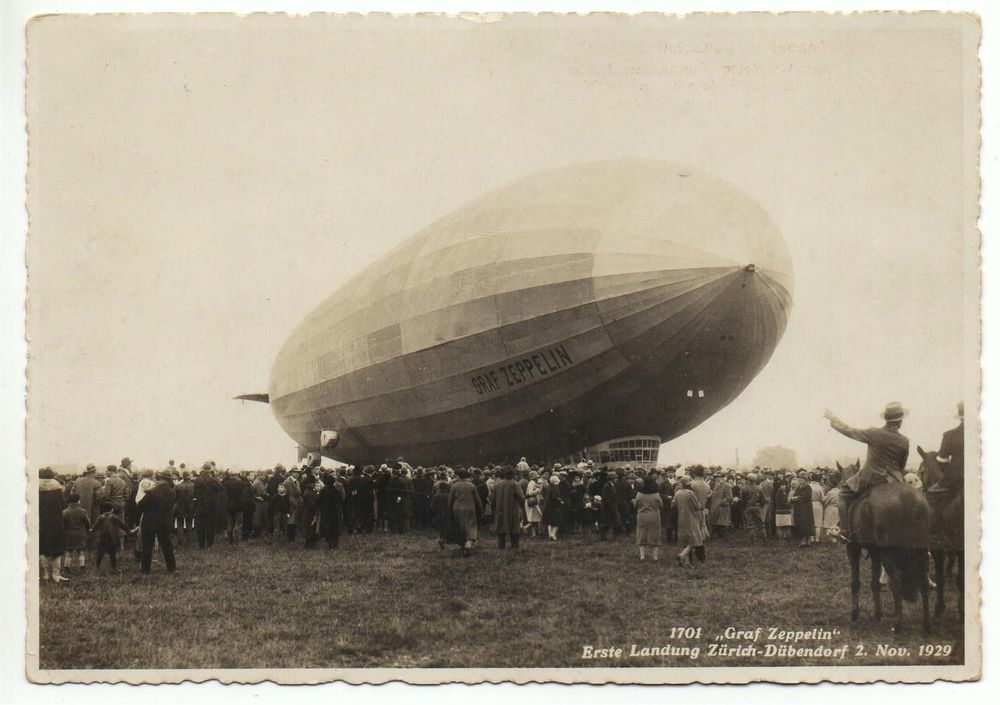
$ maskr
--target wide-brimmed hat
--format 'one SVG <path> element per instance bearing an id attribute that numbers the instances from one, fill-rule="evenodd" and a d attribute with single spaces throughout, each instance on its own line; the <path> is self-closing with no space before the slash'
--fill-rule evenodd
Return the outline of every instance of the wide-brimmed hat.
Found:
<path id="1" fill-rule="evenodd" d="M 893 421 L 900 420 L 908 414 L 908 410 L 904 408 L 899 402 L 891 402 L 887 404 L 882 416 L 886 421 Z"/>
<path id="2" fill-rule="evenodd" d="M 88 463 L 86 467 L 86 472 L 96 471 L 96 465 L 92 463 Z"/>

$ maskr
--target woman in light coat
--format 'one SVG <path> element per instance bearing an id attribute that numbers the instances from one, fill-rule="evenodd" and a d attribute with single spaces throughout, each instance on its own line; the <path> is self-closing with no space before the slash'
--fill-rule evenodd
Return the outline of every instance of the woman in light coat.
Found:
<path id="1" fill-rule="evenodd" d="M 529 481 L 525 493 L 525 519 L 528 532 L 531 536 L 537 536 L 542 518 L 542 484 L 539 480 L 537 472 L 533 471 L 529 473 Z"/>

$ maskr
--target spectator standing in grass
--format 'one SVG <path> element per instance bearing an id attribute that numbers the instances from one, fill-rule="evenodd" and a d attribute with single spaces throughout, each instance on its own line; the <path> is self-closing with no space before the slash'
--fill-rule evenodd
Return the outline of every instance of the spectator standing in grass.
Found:
<path id="1" fill-rule="evenodd" d="M 823 527 L 823 522 L 825 491 L 819 480 L 819 476 L 814 472 L 808 474 L 808 485 L 810 489 L 813 513 L 814 529 L 814 534 L 812 542 L 819 542 Z"/>
<path id="2" fill-rule="evenodd" d="M 69 580 L 61 575 L 61 560 L 65 550 L 65 535 L 63 511 L 66 507 L 64 488 L 55 478 L 55 474 L 51 468 L 45 467 L 39 470 L 39 551 L 41 558 L 41 580 L 51 580 L 57 583 Z"/>
<path id="3" fill-rule="evenodd" d="M 301 505 L 302 499 L 299 478 L 299 473 L 293 468 L 288 477 L 283 484 L 285 488 L 289 501 L 289 515 L 286 530 L 289 542 L 295 542 L 299 528 L 301 522 Z"/>
<path id="4" fill-rule="evenodd" d="M 633 501 L 636 509 L 636 542 L 639 547 L 639 553 L 640 561 L 644 561 L 647 547 L 651 549 L 653 561 L 659 561 L 659 547 L 661 543 L 661 514 L 663 507 L 663 501 L 660 495 L 658 484 L 654 476 L 648 474 L 643 481 L 643 485 Z"/>
<path id="5" fill-rule="evenodd" d="M 799 547 L 808 547 L 814 538 L 815 528 L 812 501 L 812 492 L 810 486 L 803 480 L 797 478 L 792 480 L 791 491 L 789 499 L 792 509 L 793 533 L 795 537 L 799 539 Z"/>
<path id="6" fill-rule="evenodd" d="M 674 493 L 674 485 L 668 473 L 663 473 L 663 477 L 659 480 L 659 492 L 662 501 L 661 520 L 661 525 L 665 531 L 667 542 L 672 545 L 676 543 L 677 539 L 676 523 L 677 513 L 676 508 L 673 503 Z"/>
<path id="7" fill-rule="evenodd" d="M 776 534 L 777 537 L 786 541 L 790 541 L 790 534 L 792 523 L 792 512 L 788 497 L 788 493 L 789 489 L 787 480 L 780 477 L 773 482 L 773 495 L 772 506 L 774 507 Z"/>
<path id="8" fill-rule="evenodd" d="M 338 481 L 333 474 L 325 474 L 322 479 L 322 486 L 319 499 L 321 532 L 326 541 L 328 551 L 338 549 L 342 526 L 342 509 L 346 493 L 342 483 Z"/>
<path id="9" fill-rule="evenodd" d="M 71 492 L 75 492 L 80 498 L 80 507 L 88 514 L 88 518 L 92 519 L 96 516 L 98 507 L 95 503 L 95 497 L 97 489 L 102 485 L 96 478 L 96 466 L 92 463 L 87 465 L 84 472 L 72 485 Z"/>
<path id="10" fill-rule="evenodd" d="M 318 540 L 318 529 L 319 505 L 321 485 L 310 476 L 308 481 L 302 486 L 301 503 L 301 522 L 304 539 L 304 548 L 309 549 L 315 548 Z"/>
<path id="11" fill-rule="evenodd" d="M 683 548 L 677 555 L 678 563 L 686 568 L 691 566 L 690 556 L 693 553 L 700 563 L 705 561 L 704 536 L 702 532 L 704 512 L 696 494 L 691 490 L 691 478 L 686 475 L 681 477 L 673 500 L 678 510 L 678 542 Z"/>
<path id="12" fill-rule="evenodd" d="M 124 522 L 113 510 L 112 506 L 108 502 L 101 506 L 101 513 L 95 522 L 93 530 L 97 537 L 96 570 L 99 572 L 103 557 L 107 555 L 113 571 L 118 572 L 117 558 L 119 545 L 128 529 Z"/>
<path id="13" fill-rule="evenodd" d="M 557 541 L 559 530 L 563 523 L 564 502 L 560 490 L 560 479 L 558 475 L 553 473 L 543 487 L 542 499 L 543 511 L 543 523 L 547 526 L 548 538 L 552 541 Z"/>
<path id="14" fill-rule="evenodd" d="M 497 538 L 499 549 L 505 549 L 508 543 L 513 550 L 518 548 L 521 529 L 521 517 L 525 496 L 520 486 L 514 479 L 514 470 L 506 466 L 501 472 L 501 479 L 495 482 L 492 494 L 492 505 L 494 521 L 494 528 Z"/>
<path id="15" fill-rule="evenodd" d="M 832 541 L 836 541 L 836 536 L 839 530 L 839 486 L 837 483 L 838 476 L 832 476 L 828 478 L 829 484 L 823 498 L 823 512 L 822 531 L 821 538 L 828 538 Z"/>
<path id="16" fill-rule="evenodd" d="M 717 473 L 715 477 L 716 483 L 710 494 L 708 502 L 708 522 L 713 535 L 719 538 L 724 538 L 728 533 L 731 523 L 731 507 L 733 496 L 732 488 L 722 473 Z"/>
<path id="17" fill-rule="evenodd" d="M 616 489 L 614 483 L 609 477 L 607 468 L 602 466 L 592 486 L 591 493 L 593 505 L 596 509 L 600 540 L 605 542 L 609 530 L 613 531 L 613 535 L 617 536 L 621 527 Z"/>
<path id="18" fill-rule="evenodd" d="M 85 556 L 88 535 L 91 525 L 90 514 L 80 504 L 80 497 L 74 492 L 69 495 L 68 506 L 63 511 L 65 546 L 65 554 L 64 563 L 65 567 L 85 567 Z"/>
<path id="19" fill-rule="evenodd" d="M 708 483 L 704 477 L 704 467 L 700 465 L 695 465 L 691 470 L 691 475 L 690 490 L 694 492 L 703 510 L 701 533 L 704 540 L 710 537 L 707 520 L 708 504 L 712 491 Z"/>
<path id="20" fill-rule="evenodd" d="M 285 537 L 287 541 L 292 541 L 288 531 L 288 524 L 290 512 L 290 501 L 284 483 L 277 485 L 276 494 L 272 499 L 271 504 L 271 516 L 273 524 L 273 528 L 272 535 L 276 541 L 281 537 Z"/>
<path id="21" fill-rule="evenodd" d="M 454 530 L 462 542 L 462 550 L 464 557 L 469 555 L 478 538 L 478 521 L 483 509 L 477 489 L 469 479 L 470 474 L 468 470 L 460 467 L 457 473 L 459 479 L 451 485 L 449 496 L 450 519 Z"/>
<path id="22" fill-rule="evenodd" d="M 145 492 L 137 504 L 137 511 L 141 517 L 140 527 L 141 557 L 141 571 L 148 575 L 151 571 L 152 556 L 155 543 L 159 542 L 167 571 L 173 573 L 176 569 L 176 565 L 171 536 L 174 520 L 174 507 L 176 496 L 169 474 L 163 472 L 157 473 L 154 487 Z"/>
<path id="23" fill-rule="evenodd" d="M 439 535 L 439 548 L 443 549 L 449 538 L 450 518 L 450 507 L 449 503 L 450 491 L 450 485 L 445 481 L 440 481 L 434 484 L 434 493 L 431 498 L 431 512 L 435 526 Z"/>
<path id="24" fill-rule="evenodd" d="M 191 536 L 191 531 L 194 527 L 194 484 L 191 480 L 191 473 L 186 470 L 181 470 L 181 481 L 174 485 L 174 491 L 177 496 L 177 503 L 174 507 L 174 519 L 177 532 L 177 543 L 181 545 L 186 544 Z"/>
<path id="25" fill-rule="evenodd" d="M 758 479 L 756 475 L 750 474 L 746 479 L 740 492 L 740 500 L 744 510 L 744 525 L 751 538 L 765 538 L 764 515 L 764 499 L 757 483 Z"/>
<path id="26" fill-rule="evenodd" d="M 218 506 L 223 490 L 221 483 L 215 476 L 211 463 L 205 462 L 202 467 L 202 471 L 195 480 L 193 496 L 194 500 L 195 526 L 199 549 L 206 549 L 212 547 L 215 537 Z"/>
<path id="27" fill-rule="evenodd" d="M 104 501 L 109 502 L 113 510 L 124 522 L 125 516 L 125 512 L 129 491 L 129 485 L 124 477 L 118 471 L 116 465 L 107 465 L 107 475 L 103 489 Z M 97 511 L 92 514 L 92 520 L 96 517 Z M 120 547 L 124 549 L 124 543 L 122 543 Z M 120 541 L 124 542 L 123 536 Z M 99 506 L 93 509 L 98 510 Z"/>
<path id="28" fill-rule="evenodd" d="M 226 506 L 226 537 L 230 544 L 238 543 L 241 535 L 243 494 L 245 482 L 239 475 L 228 473 L 222 483 L 224 499 Z"/>
<path id="29" fill-rule="evenodd" d="M 537 536 L 539 528 L 543 518 L 542 511 L 542 504 L 543 486 L 539 479 L 538 471 L 530 471 L 528 475 L 528 481 L 524 492 L 525 496 L 525 520 L 528 531 L 531 536 Z"/>

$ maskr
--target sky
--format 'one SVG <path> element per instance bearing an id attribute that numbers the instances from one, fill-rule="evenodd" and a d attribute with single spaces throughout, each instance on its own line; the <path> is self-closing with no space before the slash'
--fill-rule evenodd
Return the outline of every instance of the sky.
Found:
<path id="1" fill-rule="evenodd" d="M 729 181 L 756 199 L 780 228 L 792 254 L 796 281 L 790 323 L 769 364 L 735 402 L 661 451 L 661 462 L 748 463 L 758 448 L 778 444 L 795 449 L 802 465 L 864 453 L 861 446 L 831 431 L 821 415 L 827 406 L 853 425 L 875 425 L 886 402 L 898 400 L 911 410 L 903 431 L 926 448 L 937 448 L 942 430 L 955 425 L 955 401 L 976 395 L 978 332 L 975 215 L 975 107 L 967 88 L 975 77 L 971 21 L 932 29 L 928 17 L 781 17 L 522 18 L 487 25 L 447 18 L 211 17 L 48 17 L 29 27 L 28 466 L 114 462 L 129 454 L 141 467 L 214 459 L 223 467 L 256 468 L 295 461 L 295 444 L 282 432 L 265 405 L 232 401 L 235 394 L 266 391 L 271 362 L 292 328 L 337 286 L 406 237 L 474 197 L 538 171 L 586 161 L 630 157 L 678 162 Z"/>

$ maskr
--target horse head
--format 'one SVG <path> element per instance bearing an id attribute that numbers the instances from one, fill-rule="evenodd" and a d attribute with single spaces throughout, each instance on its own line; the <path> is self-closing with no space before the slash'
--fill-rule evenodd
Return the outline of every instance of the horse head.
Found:
<path id="1" fill-rule="evenodd" d="M 922 460 L 918 473 L 923 482 L 924 488 L 930 487 L 936 483 L 943 480 L 945 473 L 941 462 L 937 458 L 937 451 L 925 451 L 922 447 L 918 445 L 917 450 Z"/>
<path id="2" fill-rule="evenodd" d="M 842 466 L 837 460 L 836 465 L 841 477 L 842 482 L 860 471 L 860 459 L 856 459 L 854 463 L 846 467 Z"/>

